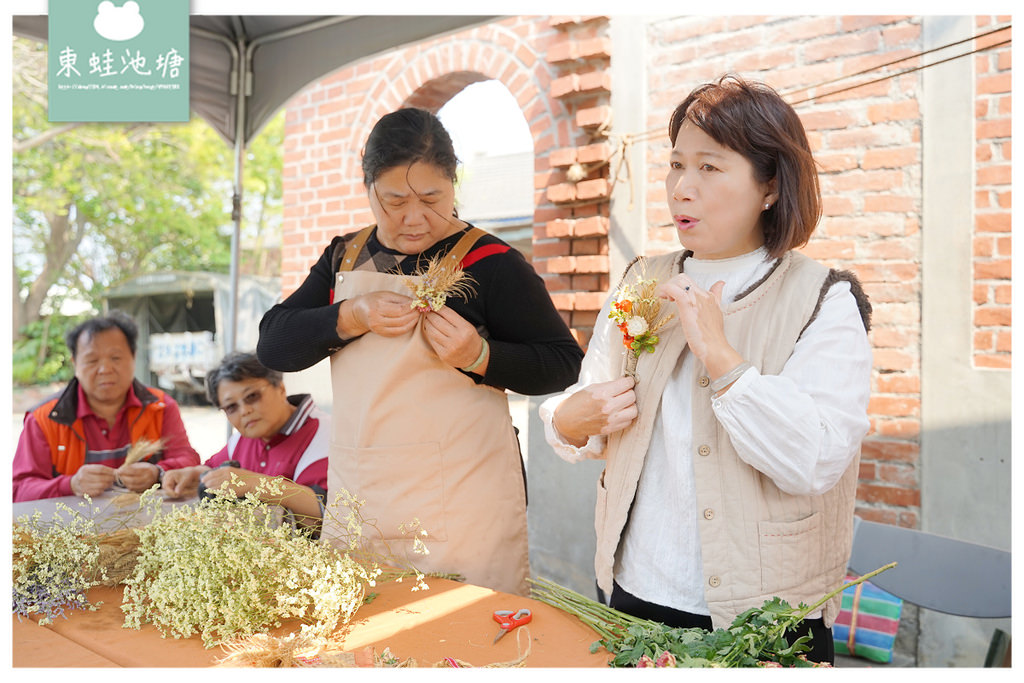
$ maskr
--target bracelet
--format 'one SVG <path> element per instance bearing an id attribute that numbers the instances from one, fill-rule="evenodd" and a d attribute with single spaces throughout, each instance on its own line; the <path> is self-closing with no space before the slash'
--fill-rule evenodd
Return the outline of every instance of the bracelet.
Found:
<path id="1" fill-rule="evenodd" d="M 480 366 L 484 361 L 488 351 L 489 345 L 486 338 L 481 337 L 482 343 L 480 354 L 477 358 L 471 365 L 461 368 L 462 371 L 467 372 L 471 372 Z"/>
<path id="2" fill-rule="evenodd" d="M 710 386 L 713 393 L 718 393 L 736 381 L 744 373 L 753 366 L 748 361 L 743 361 L 736 366 L 731 370 L 720 377 L 711 381 Z"/>

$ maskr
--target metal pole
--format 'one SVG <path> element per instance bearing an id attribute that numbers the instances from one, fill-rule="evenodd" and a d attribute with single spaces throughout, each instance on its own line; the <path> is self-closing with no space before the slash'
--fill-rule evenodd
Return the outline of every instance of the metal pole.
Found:
<path id="1" fill-rule="evenodd" d="M 243 188 L 244 160 L 246 144 L 245 140 L 246 100 L 248 93 L 248 82 L 247 75 L 249 68 L 247 57 L 237 61 L 234 75 L 236 84 L 235 157 L 234 180 L 234 192 L 232 200 L 232 211 L 233 227 L 231 243 L 230 286 L 231 290 L 230 303 L 230 312 L 224 350 L 229 353 L 237 349 L 237 329 L 239 285 L 240 235 L 241 231 Z M 240 31 L 237 41 L 238 55 L 247 55 L 245 38 Z"/>

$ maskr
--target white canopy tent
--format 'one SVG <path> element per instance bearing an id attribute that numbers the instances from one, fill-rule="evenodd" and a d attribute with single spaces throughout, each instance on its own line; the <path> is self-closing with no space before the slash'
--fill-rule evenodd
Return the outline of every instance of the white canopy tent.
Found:
<path id="1" fill-rule="evenodd" d="M 384 16 L 243 16 L 191 15 L 190 20 L 190 108 L 210 124 L 235 150 L 232 241 L 231 246 L 231 309 L 224 348 L 234 350 L 236 343 L 238 276 L 243 167 L 246 146 L 285 102 L 309 83 L 345 65 L 382 52 L 491 21 L 495 16 L 388 15 Z M 48 19 L 46 15 L 13 16 L 13 34 L 45 42 L 48 37 Z"/>

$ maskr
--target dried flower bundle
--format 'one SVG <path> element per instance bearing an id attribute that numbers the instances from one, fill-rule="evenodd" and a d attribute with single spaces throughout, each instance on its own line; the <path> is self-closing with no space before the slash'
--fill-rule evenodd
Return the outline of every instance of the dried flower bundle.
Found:
<path id="1" fill-rule="evenodd" d="M 105 577 L 99 563 L 100 549 L 95 540 L 96 533 L 94 521 L 78 514 L 60 502 L 54 522 L 43 523 L 40 511 L 18 519 L 13 526 L 12 544 L 13 612 L 20 617 L 40 615 L 39 625 L 46 625 L 69 609 L 98 609 L 87 601 L 86 594 L 88 590 L 104 581 Z M 67 520 L 63 519 L 63 513 L 70 513 Z"/>
<path id="2" fill-rule="evenodd" d="M 241 499 L 228 488 L 214 490 L 212 499 L 164 510 L 156 487 L 134 496 L 135 506 L 104 517 L 102 531 L 97 522 L 98 507 L 85 515 L 60 503 L 54 520 L 43 524 L 40 512 L 20 518 L 13 529 L 14 614 L 39 616 L 43 626 L 70 609 L 97 609 L 87 601 L 86 592 L 96 585 L 125 585 L 122 605 L 127 629 L 151 622 L 165 636 L 186 637 L 199 633 L 207 647 L 263 633 L 289 619 L 302 621 L 300 630 L 289 638 L 254 640 L 235 649 L 235 662 L 257 657 L 283 667 L 284 647 L 301 659 L 303 652 L 320 651 L 319 666 L 343 666 L 343 654 L 324 651 L 329 638 L 339 626 L 348 623 L 367 598 L 364 591 L 378 580 L 415 579 L 412 591 L 427 589 L 426 576 L 462 577 L 419 572 L 411 562 L 390 556 L 367 556 L 363 551 L 361 503 L 345 491 L 336 494 L 332 510 L 344 515 L 345 536 L 332 545 L 310 538 L 310 531 L 281 524 L 275 508 L 261 501 L 260 496 L 281 499 L 280 479 L 266 481 Z M 412 537 L 415 553 L 427 553 L 421 537 L 427 534 L 416 519 L 401 528 Z M 79 506 L 88 511 L 92 501 L 87 497 Z M 385 575 L 378 562 L 390 568 Z"/>
<path id="3" fill-rule="evenodd" d="M 145 438 L 141 438 L 131 445 L 126 455 L 123 466 L 134 464 L 162 451 L 165 445 L 165 440 L 162 438 L 152 441 Z"/>
<path id="4" fill-rule="evenodd" d="M 655 278 L 646 278 L 646 261 L 641 258 L 638 263 L 639 275 L 633 282 L 623 284 L 616 293 L 608 317 L 615 321 L 623 336 L 623 345 L 628 349 L 626 360 L 626 374 L 635 377 L 636 363 L 642 352 L 652 353 L 660 340 L 657 334 L 672 318 L 673 314 L 661 315 L 662 300 L 654 294 L 659 281 Z"/>
<path id="5" fill-rule="evenodd" d="M 126 528 L 111 532 L 98 535 L 96 540 L 99 550 L 98 565 L 103 574 L 102 584 L 108 586 L 114 586 L 118 585 L 134 572 L 139 552 L 139 537 L 135 530 Z"/>
<path id="6" fill-rule="evenodd" d="M 241 500 L 225 490 L 216 490 L 213 498 L 191 506 L 176 507 L 166 513 L 157 509 L 150 524 L 136 530 L 141 543 L 134 573 L 125 580 L 123 607 L 126 627 L 140 628 L 143 623 L 152 623 L 165 635 L 186 638 L 199 633 L 207 647 L 233 639 L 256 634 L 281 625 L 285 619 L 302 620 L 301 632 L 315 638 L 326 638 L 340 625 L 349 621 L 363 601 L 365 583 L 373 584 L 376 568 L 364 568 L 346 554 L 276 522 L 270 508 L 257 497 L 261 494 L 281 496 L 280 486 L 271 479 Z"/>
<path id="7" fill-rule="evenodd" d="M 371 647 L 367 648 L 368 652 L 350 653 L 341 651 L 329 651 L 324 649 L 322 640 L 303 633 L 275 636 L 267 634 L 257 634 L 223 644 L 226 656 L 218 661 L 216 665 L 227 667 L 273 668 L 311 667 L 316 666 L 339 667 L 375 666 Z"/>
<path id="8" fill-rule="evenodd" d="M 421 312 L 436 312 L 444 306 L 448 298 L 455 296 L 467 301 L 474 293 L 475 280 L 453 260 L 438 255 L 429 259 L 425 268 L 421 267 L 413 274 L 418 280 L 413 277 L 404 277 L 404 282 L 413 294 L 412 307 Z"/>

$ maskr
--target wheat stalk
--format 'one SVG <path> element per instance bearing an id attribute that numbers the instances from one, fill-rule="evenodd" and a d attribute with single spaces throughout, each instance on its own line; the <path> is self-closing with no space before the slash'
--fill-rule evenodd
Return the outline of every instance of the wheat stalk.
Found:
<path id="1" fill-rule="evenodd" d="M 426 267 L 421 267 L 410 276 L 404 278 L 405 285 L 413 292 L 413 302 L 411 306 L 421 311 L 437 311 L 443 306 L 448 298 L 454 296 L 467 300 L 475 293 L 475 280 L 453 260 L 436 255 L 427 261 Z"/>
<path id="2" fill-rule="evenodd" d="M 123 466 L 133 464 L 141 461 L 163 450 L 166 441 L 162 438 L 152 441 L 143 437 L 131 445 L 125 457 Z"/>

